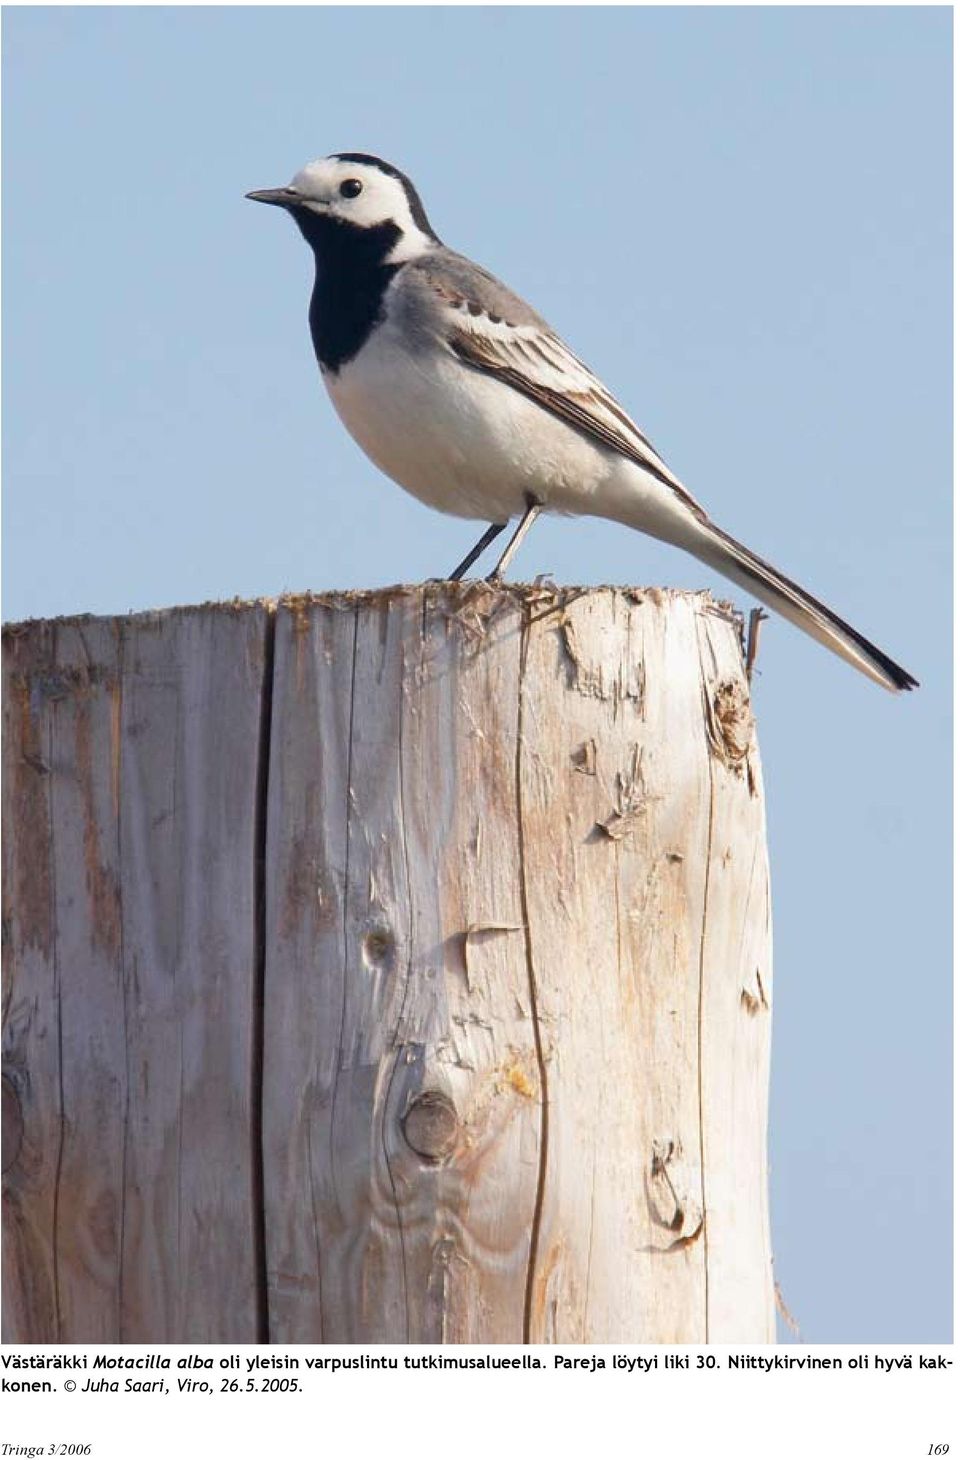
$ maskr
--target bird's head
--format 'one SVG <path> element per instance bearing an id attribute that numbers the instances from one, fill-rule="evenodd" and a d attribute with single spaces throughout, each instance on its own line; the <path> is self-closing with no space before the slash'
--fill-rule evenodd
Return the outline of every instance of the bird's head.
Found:
<path id="1" fill-rule="evenodd" d="M 287 209 L 316 253 L 324 253 L 334 242 L 375 235 L 383 241 L 383 261 L 396 265 L 421 255 L 440 243 L 430 224 L 416 189 L 407 177 L 394 166 L 374 156 L 361 153 L 340 153 L 309 163 L 284 187 L 249 192 L 247 198 Z"/>

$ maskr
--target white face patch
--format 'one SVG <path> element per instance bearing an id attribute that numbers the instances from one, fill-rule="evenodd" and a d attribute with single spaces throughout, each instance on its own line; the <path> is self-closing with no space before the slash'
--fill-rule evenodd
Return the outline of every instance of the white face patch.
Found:
<path id="1" fill-rule="evenodd" d="M 290 186 L 301 194 L 304 206 L 320 216 L 333 216 L 361 228 L 368 228 L 389 222 L 398 226 L 401 235 L 385 262 L 400 263 L 419 256 L 434 246 L 436 242 L 415 221 L 408 196 L 401 181 L 370 164 L 346 161 L 331 157 L 310 162 L 293 177 Z"/>

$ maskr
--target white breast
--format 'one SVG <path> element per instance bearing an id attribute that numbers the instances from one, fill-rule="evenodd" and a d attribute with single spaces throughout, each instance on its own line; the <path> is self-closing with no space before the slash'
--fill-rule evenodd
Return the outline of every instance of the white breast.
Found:
<path id="1" fill-rule="evenodd" d="M 375 332 L 356 357 L 335 374 L 323 375 L 333 403 L 347 430 L 381 470 L 427 505 L 451 514 L 488 521 L 505 521 L 523 511 L 529 492 L 557 510 L 591 512 L 590 497 L 610 471 L 611 455 L 509 386 L 463 364 L 438 341 L 434 347 L 409 349 L 393 322 L 386 321 Z"/>

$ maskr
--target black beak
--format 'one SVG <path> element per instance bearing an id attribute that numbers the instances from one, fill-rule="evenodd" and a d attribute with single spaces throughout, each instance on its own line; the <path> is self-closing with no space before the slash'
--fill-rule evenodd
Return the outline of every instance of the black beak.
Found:
<path id="1" fill-rule="evenodd" d="M 247 193 L 245 197 L 251 200 L 272 205 L 289 208 L 295 206 L 302 201 L 301 196 L 296 189 L 289 187 L 259 190 Z"/>

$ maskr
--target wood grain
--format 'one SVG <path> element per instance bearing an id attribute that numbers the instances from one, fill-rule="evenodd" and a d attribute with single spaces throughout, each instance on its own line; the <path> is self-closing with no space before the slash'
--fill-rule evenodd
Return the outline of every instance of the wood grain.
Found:
<path id="1" fill-rule="evenodd" d="M 525 1283 L 536 1189 L 539 1112 L 519 895 L 519 850 L 514 798 L 519 610 L 485 589 L 447 596 L 441 589 L 280 606 L 271 770 L 264 1128 L 271 1336 L 279 1341 L 514 1341 L 522 1331 Z M 408 1138 L 430 1128 L 430 1104 L 443 1137 L 434 1155 L 416 1150 Z"/>
<path id="2" fill-rule="evenodd" d="M 14 627 L 5 635 L 4 914 L 4 1336 L 21 1341 L 530 1342 L 759 1342 L 774 1336 L 765 1147 L 770 1018 L 769 894 L 760 769 L 736 623 L 706 596 L 614 589 L 495 588 L 467 582 Z"/>
<path id="3" fill-rule="evenodd" d="M 256 1233 L 258 1217 L 251 1121 L 258 966 L 253 913 L 260 707 L 267 616 L 264 608 L 207 608 L 153 615 L 32 625 L 6 636 L 5 845 L 11 934 L 4 1008 L 4 1066 L 23 1117 L 23 1148 L 5 1176 L 5 1258 L 14 1281 L 3 1296 L 7 1335 L 20 1341 L 252 1341 L 256 1336 Z"/>
<path id="4" fill-rule="evenodd" d="M 759 771 L 735 625 L 705 597 L 617 592 L 494 591 L 471 585 L 297 601 L 279 609 L 271 769 L 265 1147 L 271 1336 L 290 1341 L 703 1341 L 733 1331 L 762 1341 L 773 1332 L 765 1186 L 765 1100 L 769 1022 L 769 930 Z"/>

